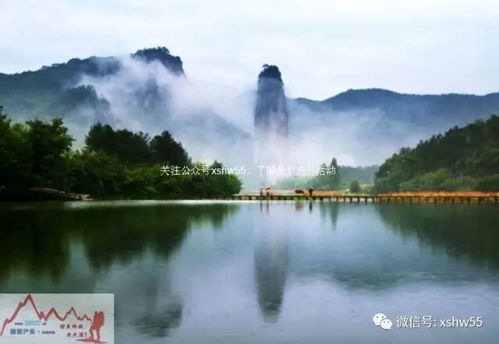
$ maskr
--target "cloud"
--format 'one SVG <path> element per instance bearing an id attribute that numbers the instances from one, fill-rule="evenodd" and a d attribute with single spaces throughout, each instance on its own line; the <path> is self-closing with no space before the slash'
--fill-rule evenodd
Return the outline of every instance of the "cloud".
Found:
<path id="1" fill-rule="evenodd" d="M 255 83 L 260 66 L 264 63 L 278 64 L 283 73 L 290 96 L 305 96 L 317 99 L 325 98 L 349 88 L 382 87 L 410 93 L 445 93 L 450 92 L 485 93 L 497 90 L 496 76 L 499 72 L 499 65 L 491 62 L 499 59 L 499 49 L 494 43 L 499 38 L 498 3 L 492 0 L 472 1 L 425 0 L 414 2 L 388 0 L 372 1 L 318 0 L 184 1 L 121 0 L 101 1 L 94 0 L 80 1 L 61 0 L 35 1 L 2 0 L 0 6 L 0 71 L 16 72 L 66 60 L 73 57 L 124 55 L 143 47 L 164 45 L 183 59 L 188 76 L 209 88 L 224 87 L 239 93 Z"/>

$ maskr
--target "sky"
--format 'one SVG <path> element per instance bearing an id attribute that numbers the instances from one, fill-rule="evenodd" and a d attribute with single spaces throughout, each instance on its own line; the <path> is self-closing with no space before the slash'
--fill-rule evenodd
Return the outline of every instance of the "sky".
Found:
<path id="1" fill-rule="evenodd" d="M 145 47 L 166 46 L 172 54 L 181 56 L 188 77 L 207 87 L 240 91 L 255 86 L 258 73 L 264 63 L 279 65 L 289 96 L 323 99 L 349 89 L 378 87 L 406 93 L 466 93 L 483 94 L 499 91 L 499 2 L 495 0 L 375 0 L 127 0 L 0 0 L 0 72 L 11 73 L 37 69 L 44 65 L 66 61 L 74 57 L 125 55 Z"/>

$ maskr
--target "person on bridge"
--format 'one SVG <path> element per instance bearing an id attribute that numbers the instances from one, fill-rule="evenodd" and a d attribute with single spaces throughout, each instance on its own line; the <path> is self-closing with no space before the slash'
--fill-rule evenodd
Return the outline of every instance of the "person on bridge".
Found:
<path id="1" fill-rule="evenodd" d="M 271 188 L 272 187 L 266 187 L 265 190 L 267 198 L 268 197 L 270 196 Z"/>
<path id="2" fill-rule="evenodd" d="M 313 195 L 314 188 L 312 187 L 310 187 L 308 191 L 309 191 L 309 196 L 312 197 Z"/>

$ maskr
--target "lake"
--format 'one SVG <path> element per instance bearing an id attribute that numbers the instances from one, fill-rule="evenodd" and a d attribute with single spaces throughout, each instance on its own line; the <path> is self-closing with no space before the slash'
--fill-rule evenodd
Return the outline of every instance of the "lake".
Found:
<path id="1" fill-rule="evenodd" d="M 83 202 L 0 205 L 0 293 L 115 293 L 115 334 L 117 343 L 460 343 L 496 343 L 499 335 L 499 210 L 495 205 L 441 204 L 350 204 L 295 202 L 110 201 L 111 202 Z M 440 319 L 482 317 L 484 324 L 480 328 L 440 327 Z M 372 319 L 376 313 L 384 313 L 394 324 L 389 331 L 375 325 Z M 404 327 L 409 317 L 413 328 Z M 428 328 L 430 318 L 434 326 Z"/>

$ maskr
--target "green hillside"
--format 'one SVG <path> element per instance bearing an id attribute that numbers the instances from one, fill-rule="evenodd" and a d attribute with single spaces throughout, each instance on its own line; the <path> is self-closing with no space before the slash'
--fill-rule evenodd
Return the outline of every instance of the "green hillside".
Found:
<path id="1" fill-rule="evenodd" d="M 499 117 L 495 115 L 486 120 L 478 120 L 473 123 L 461 128 L 456 127 L 448 131 L 444 135 L 438 134 L 425 141 L 421 142 L 414 148 L 404 148 L 386 160 L 380 167 L 375 179 L 375 188 L 377 192 L 419 190 L 483 190 L 492 191 L 499 190 Z"/>
<path id="2" fill-rule="evenodd" d="M 4 106 L 7 113 L 14 118 L 30 119 L 34 117 L 50 119 L 56 117 L 66 117 L 78 113 L 80 109 L 94 110 L 97 115 L 106 116 L 109 112 L 109 104 L 107 100 L 99 98 L 92 87 L 80 85 L 81 77 L 86 76 L 100 78 L 108 77 L 116 74 L 124 67 L 120 57 L 97 57 L 93 56 L 85 59 L 74 58 L 64 63 L 56 63 L 49 66 L 45 66 L 38 70 L 12 74 L 6 74 L 0 73 L 0 103 Z M 154 61 L 161 64 L 174 75 L 184 75 L 181 58 L 171 55 L 168 49 L 163 47 L 158 48 L 142 49 L 130 55 L 130 59 L 146 62 Z"/>

